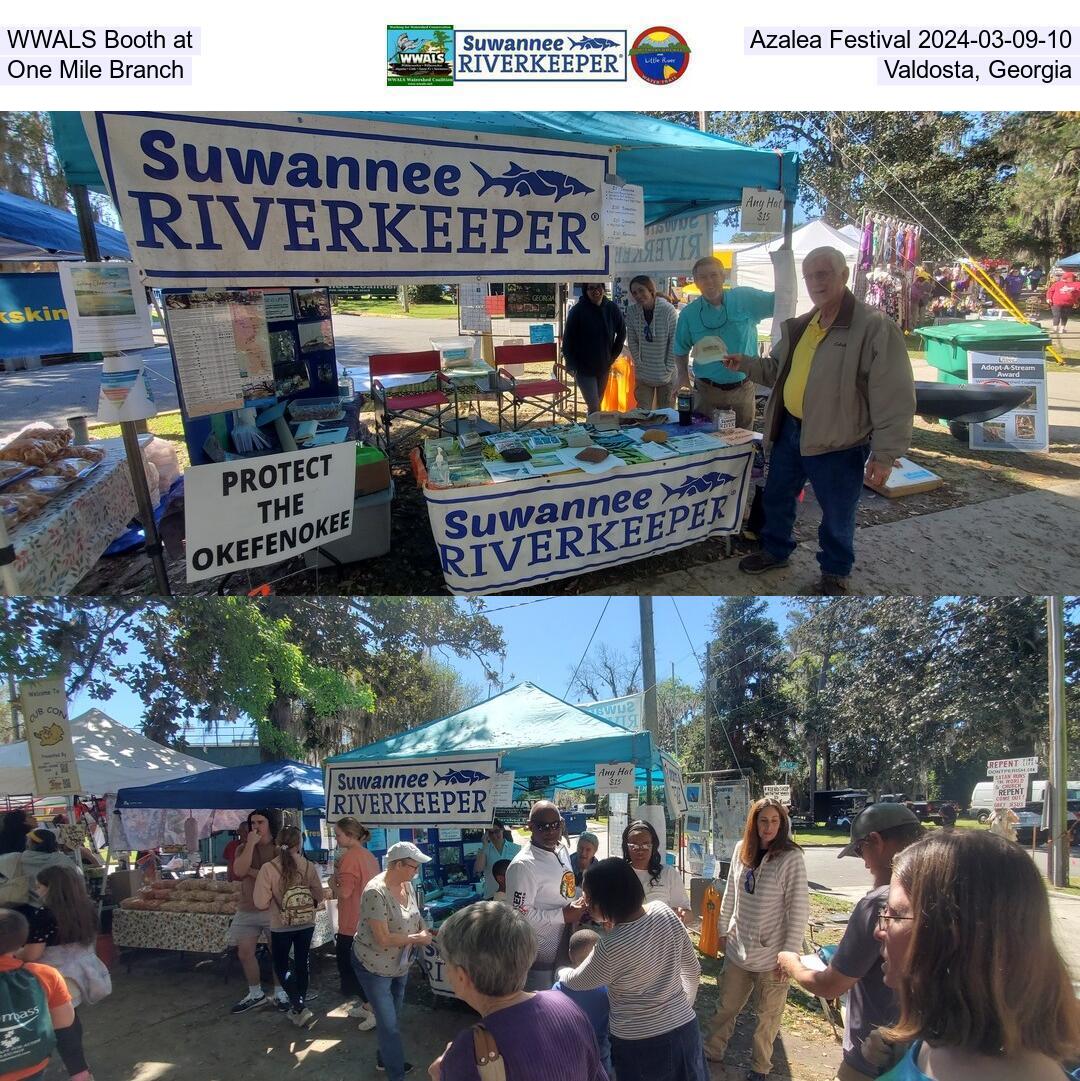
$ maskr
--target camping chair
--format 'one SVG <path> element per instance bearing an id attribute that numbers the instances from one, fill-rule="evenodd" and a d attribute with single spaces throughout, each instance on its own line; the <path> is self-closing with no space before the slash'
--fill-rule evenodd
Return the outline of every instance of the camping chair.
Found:
<path id="1" fill-rule="evenodd" d="M 511 411 L 512 430 L 516 431 L 526 424 L 530 423 L 550 410 L 553 424 L 557 421 L 557 416 L 571 392 L 567 380 L 566 371 L 559 357 L 555 342 L 525 345 L 502 345 L 495 348 L 498 388 L 498 416 L 500 431 L 503 427 L 504 412 Z M 523 378 L 512 375 L 504 366 L 514 364 L 549 364 L 553 364 L 553 376 L 547 379 Z M 533 411 L 527 418 L 519 419 L 520 406 L 532 407 Z M 575 387 L 574 415 L 577 412 Z"/>
<path id="2" fill-rule="evenodd" d="M 452 403 L 457 417 L 457 395 L 452 383 L 441 370 L 441 356 L 437 350 L 370 355 L 369 368 L 377 439 L 389 458 L 391 447 L 391 422 L 396 419 L 412 420 L 421 428 L 428 427 L 442 435 L 444 414 Z M 391 376 L 428 374 L 435 373 L 435 389 L 420 391 L 416 393 L 399 393 L 387 390 L 381 379 Z"/>

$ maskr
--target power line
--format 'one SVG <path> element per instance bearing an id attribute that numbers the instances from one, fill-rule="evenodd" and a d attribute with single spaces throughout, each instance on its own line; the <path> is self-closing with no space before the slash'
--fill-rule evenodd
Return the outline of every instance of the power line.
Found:
<path id="1" fill-rule="evenodd" d="M 576 667 L 564 693 L 564 699 L 568 696 L 582 664 L 583 663 L 612 598 L 608 596 L 605 601 L 604 607 L 594 627 L 587 644 Z"/>

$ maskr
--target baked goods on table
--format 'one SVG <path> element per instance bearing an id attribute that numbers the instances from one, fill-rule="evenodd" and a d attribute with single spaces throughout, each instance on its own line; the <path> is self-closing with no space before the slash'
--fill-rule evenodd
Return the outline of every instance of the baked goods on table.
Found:
<path id="1" fill-rule="evenodd" d="M 59 429 L 51 426 L 34 424 L 24 429 L 10 441 L 0 448 L 0 460 L 14 461 L 33 466 L 44 466 L 63 455 L 74 436 L 69 428 Z"/>

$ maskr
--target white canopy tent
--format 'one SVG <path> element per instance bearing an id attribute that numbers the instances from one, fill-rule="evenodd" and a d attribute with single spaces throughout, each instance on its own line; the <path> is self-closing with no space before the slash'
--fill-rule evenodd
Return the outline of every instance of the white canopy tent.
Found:
<path id="1" fill-rule="evenodd" d="M 792 250 L 794 254 L 797 296 L 794 315 L 805 313 L 813 307 L 802 280 L 802 259 L 813 249 L 824 246 L 835 247 L 845 254 L 852 277 L 860 246 L 860 232 L 852 225 L 837 229 L 821 220 L 813 220 L 794 230 L 792 236 Z M 775 240 L 738 251 L 736 259 L 736 285 L 774 291 L 774 272 L 771 254 L 782 247 L 783 238 L 778 236 Z"/>
<path id="2" fill-rule="evenodd" d="M 72 739 L 79 773 L 80 794 L 100 796 L 114 793 L 122 787 L 144 785 L 219 768 L 215 765 L 161 745 L 109 717 L 99 709 L 92 709 L 71 720 Z M 33 777 L 26 740 L 0 746 L 0 796 L 26 796 L 34 791 Z"/>

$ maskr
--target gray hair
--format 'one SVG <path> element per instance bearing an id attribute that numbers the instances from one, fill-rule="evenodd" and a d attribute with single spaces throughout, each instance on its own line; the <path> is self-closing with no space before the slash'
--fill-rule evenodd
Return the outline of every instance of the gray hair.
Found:
<path id="1" fill-rule="evenodd" d="M 488 997 L 502 997 L 522 991 L 538 949 L 537 939 L 533 928 L 521 914 L 504 903 L 495 900 L 475 903 L 453 914 L 439 929 L 437 943 L 444 960 L 465 970 L 477 991 Z"/>
<path id="2" fill-rule="evenodd" d="M 835 247 L 829 246 L 820 246 L 807 253 L 803 259 L 803 265 L 820 257 L 827 258 L 834 270 L 838 273 L 844 274 L 848 270 L 846 258 L 843 253 Z"/>

